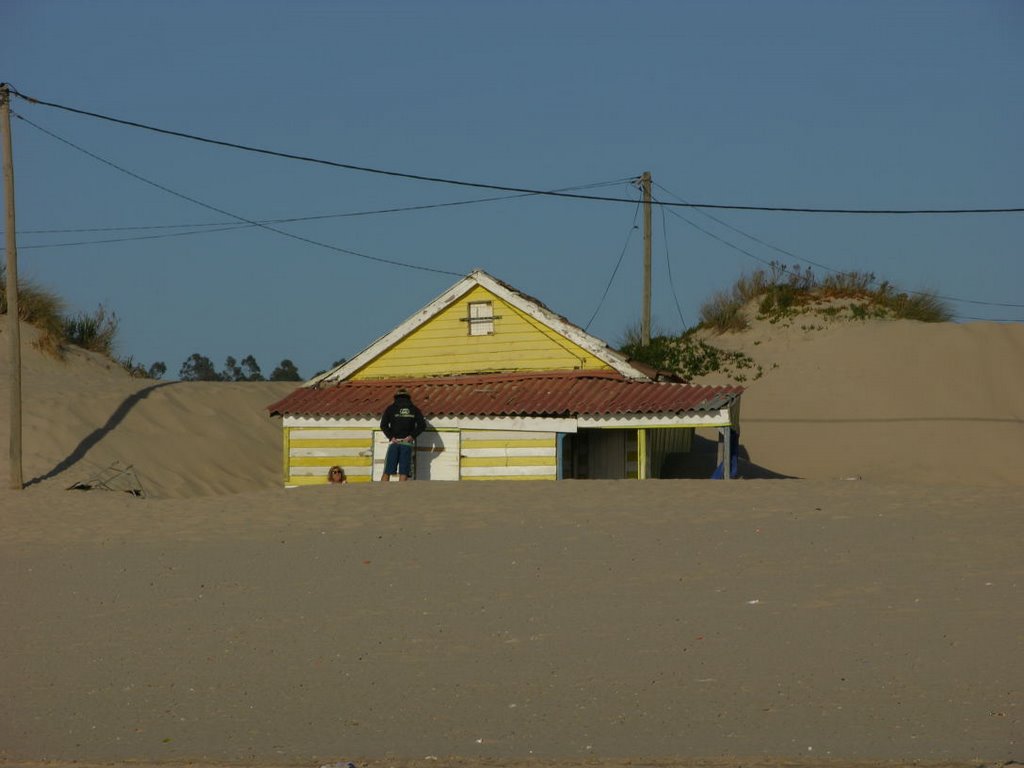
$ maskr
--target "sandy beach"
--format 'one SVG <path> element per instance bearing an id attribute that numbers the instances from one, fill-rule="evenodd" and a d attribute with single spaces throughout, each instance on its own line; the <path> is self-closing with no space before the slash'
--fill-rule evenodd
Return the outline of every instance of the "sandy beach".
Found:
<path id="1" fill-rule="evenodd" d="M 745 349 L 766 368 L 763 378 L 749 382 L 743 405 L 744 480 L 565 481 L 556 483 L 422 483 L 283 489 L 278 424 L 262 410 L 292 385 L 166 383 L 132 380 L 111 363 L 77 350 L 60 362 L 37 352 L 24 330 L 25 490 L 0 489 L 0 601 L 5 629 L 0 671 L 0 765 L 533 765 L 572 766 L 1003 765 L 1024 759 L 1024 622 L 1020 544 L 1024 527 L 1024 327 L 874 322 L 818 330 L 761 328 L 722 341 Z M 115 462 L 132 467 L 148 495 L 65 489 Z M 5 339 L 2 402 L 8 401 Z M 6 408 L 0 438 L 7 444 Z"/>

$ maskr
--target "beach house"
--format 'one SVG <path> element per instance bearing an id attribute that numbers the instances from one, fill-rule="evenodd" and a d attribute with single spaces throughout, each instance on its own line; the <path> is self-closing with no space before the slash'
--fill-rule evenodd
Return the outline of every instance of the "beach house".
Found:
<path id="1" fill-rule="evenodd" d="M 671 459 L 690 450 L 695 428 L 718 428 L 724 436 L 738 435 L 741 387 L 692 386 L 675 376 L 632 361 L 534 299 L 482 271 L 476 270 L 348 361 L 304 383 L 286 397 L 267 407 L 272 416 L 281 416 L 283 431 L 283 480 L 288 486 L 323 483 L 329 466 L 342 465 L 351 483 L 380 479 L 387 442 L 379 428 L 380 416 L 398 388 L 405 388 L 426 416 L 428 428 L 416 443 L 414 475 L 417 480 L 638 479 L 660 477 Z M 724 476 L 729 477 L 729 453 L 736 440 L 724 439 Z"/>

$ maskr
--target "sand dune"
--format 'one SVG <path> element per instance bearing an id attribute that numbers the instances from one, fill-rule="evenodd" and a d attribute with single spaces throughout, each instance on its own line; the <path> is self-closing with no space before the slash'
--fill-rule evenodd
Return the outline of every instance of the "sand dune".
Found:
<path id="1" fill-rule="evenodd" d="M 713 343 L 750 354 L 765 370 L 761 379 L 745 384 L 749 388 L 743 399 L 742 441 L 753 462 L 761 468 L 786 475 L 817 479 L 856 477 L 924 483 L 1024 484 L 1024 325 L 927 323 L 876 320 L 832 323 L 810 331 L 760 322 L 751 331 L 714 337 Z"/>
<path id="2" fill-rule="evenodd" d="M 762 327 L 716 341 L 750 353 L 767 371 L 743 396 L 744 475 L 803 477 L 803 481 L 569 481 L 558 483 L 419 483 L 282 489 L 279 425 L 263 409 L 292 385 L 167 383 L 132 380 L 109 361 L 77 350 L 59 362 L 32 349 L 33 330 L 24 330 L 25 490 L 0 489 L 0 613 L 5 619 L 0 664 L 0 765 L 244 765 L 471 766 L 727 766 L 994 765 L 1024 758 L 1024 692 L 1021 542 L 1024 475 L 1024 327 L 873 322 L 816 329 Z M 63 490 L 115 461 L 133 465 L 150 496 Z M 8 402 L 6 344 L 4 351 L 0 398 Z M 0 437 L 6 446 L 9 429 L 5 404 Z"/>
<path id="3" fill-rule="evenodd" d="M 748 477 L 788 476 L 810 479 L 860 478 L 928 483 L 1024 484 L 1024 325 L 924 323 L 877 321 L 831 323 L 811 331 L 761 322 L 748 332 L 714 337 L 715 344 L 747 353 L 764 369 L 762 378 L 744 383 L 742 437 Z M 157 496 L 182 497 L 278 487 L 281 473 L 279 422 L 268 417 L 263 407 L 289 392 L 293 385 L 285 383 L 156 382 L 132 379 L 115 365 L 97 355 L 74 349 L 60 362 L 33 349 L 34 330 L 25 325 L 23 363 L 25 480 L 71 484 L 114 462 L 134 466 L 147 490 Z M 7 375 L 0 377 L 0 398 L 8 402 Z M 6 446 L 7 412 L 0 421 L 0 437 Z M 694 459 L 694 475 L 706 475 L 706 464 Z"/>
<path id="4" fill-rule="evenodd" d="M 98 355 L 72 348 L 63 361 L 44 354 L 32 346 L 38 331 L 23 324 L 23 474 L 26 484 L 55 483 L 63 487 L 88 478 L 114 463 L 133 467 L 147 493 L 160 497 L 184 497 L 280 487 L 281 472 L 280 423 L 269 418 L 264 407 L 293 389 L 295 384 L 276 382 L 236 383 L 188 382 L 164 382 L 131 378 L 121 367 Z M 0 421 L 0 437 L 7 446 L 9 429 L 6 405 L 10 396 L 6 365 L 0 389 L 5 414 Z"/>

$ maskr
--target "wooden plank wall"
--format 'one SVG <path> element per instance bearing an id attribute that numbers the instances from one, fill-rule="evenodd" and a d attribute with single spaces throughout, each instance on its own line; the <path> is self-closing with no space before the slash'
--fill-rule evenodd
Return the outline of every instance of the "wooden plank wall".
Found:
<path id="1" fill-rule="evenodd" d="M 284 428 L 286 485 L 322 484 L 327 482 L 327 469 L 336 464 L 343 468 L 350 483 L 370 481 L 372 472 L 373 430 L 368 428 Z"/>
<path id="2" fill-rule="evenodd" d="M 486 430 L 464 430 L 462 434 L 461 451 L 461 476 L 463 480 L 556 480 L 556 462 L 557 458 L 556 435 L 552 432 L 529 432 Z"/>
<path id="3" fill-rule="evenodd" d="M 488 430 L 466 430 L 461 433 L 461 446 L 456 433 L 449 436 L 458 454 L 459 465 L 452 479 L 477 480 L 509 479 L 513 480 L 556 479 L 556 433 Z M 336 464 L 342 466 L 350 483 L 370 482 L 373 476 L 374 430 L 369 428 L 292 427 L 284 429 L 284 455 L 286 484 L 294 486 L 327 483 L 327 469 Z M 439 437 L 435 433 L 425 434 L 422 447 L 427 450 L 433 445 L 427 438 Z M 378 460 L 384 461 L 381 452 Z"/>
<path id="4" fill-rule="evenodd" d="M 476 287 L 460 300 L 418 328 L 392 348 L 384 352 L 353 375 L 351 379 L 360 379 L 461 374 L 495 371 L 536 371 L 581 369 L 608 370 L 608 365 L 558 333 L 502 301 L 482 287 Z M 478 301 L 491 301 L 494 315 L 494 334 L 471 337 L 468 324 L 469 304 Z"/>

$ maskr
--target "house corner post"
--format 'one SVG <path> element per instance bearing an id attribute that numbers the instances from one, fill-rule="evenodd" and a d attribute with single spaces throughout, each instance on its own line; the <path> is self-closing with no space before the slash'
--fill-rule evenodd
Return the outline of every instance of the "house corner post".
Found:
<path id="1" fill-rule="evenodd" d="M 720 429 L 723 436 L 723 479 L 727 480 L 732 479 L 731 474 L 731 462 L 732 458 L 731 454 L 732 438 L 732 426 L 727 426 Z"/>
<path id="2" fill-rule="evenodd" d="M 291 427 L 283 427 L 282 432 L 283 437 L 282 442 L 283 449 L 282 454 L 282 476 L 284 485 L 288 485 L 290 478 L 290 437 Z"/>
<path id="3" fill-rule="evenodd" d="M 647 430 L 643 428 L 637 429 L 637 479 L 646 479 L 650 476 L 648 462 L 649 458 L 647 442 Z"/>

